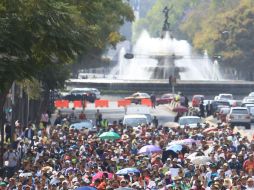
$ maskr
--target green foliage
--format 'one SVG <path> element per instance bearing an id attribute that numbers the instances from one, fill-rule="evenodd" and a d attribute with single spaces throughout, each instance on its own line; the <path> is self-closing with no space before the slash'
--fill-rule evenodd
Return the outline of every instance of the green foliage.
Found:
<path id="1" fill-rule="evenodd" d="M 130 21 L 134 20 L 134 16 L 131 7 L 126 3 L 121 0 L 87 0 L 85 1 L 77 1 L 73 4 L 78 4 L 78 8 L 81 12 L 82 18 L 84 18 L 89 28 L 93 30 L 93 39 L 94 39 L 93 43 L 96 49 L 104 49 L 107 45 L 111 45 L 115 46 L 117 42 L 124 38 L 118 33 L 120 26 L 124 24 L 125 21 Z"/>
<path id="2" fill-rule="evenodd" d="M 41 96 L 41 92 L 43 91 L 41 83 L 39 82 L 40 81 L 34 78 L 30 78 L 32 79 L 26 79 L 22 81 L 17 83 L 24 90 L 29 97 L 31 99 L 36 100 L 40 98 Z"/>
<path id="3" fill-rule="evenodd" d="M 57 64 L 60 70 L 61 68 L 61 64 L 69 63 L 73 61 L 77 54 L 85 51 L 87 46 L 83 42 L 91 43 L 89 33 L 83 25 L 83 21 L 81 20 L 79 11 L 74 7 L 60 1 L 46 0 L 41 1 L 33 0 L 15 0 L 15 4 L 13 0 L 1 1 L 0 8 L 0 64 L 0 81 L 7 85 L 2 85 L 1 87 L 2 91 L 9 87 L 14 80 L 22 80 L 26 78 L 39 77 L 41 69 L 45 66 Z"/>
<path id="4" fill-rule="evenodd" d="M 170 13 L 170 21 L 176 38 L 185 39 L 192 43 L 195 49 L 200 51 L 207 50 L 210 55 L 222 55 L 222 66 L 234 68 L 239 71 L 244 72 L 254 68 L 252 62 L 253 58 L 254 39 L 253 35 L 254 29 L 253 25 L 254 19 L 254 0 L 194 0 L 174 0 L 170 1 L 162 0 L 158 0 L 154 5 L 145 18 L 141 20 L 135 26 L 136 34 L 139 34 L 142 29 L 145 28 L 154 36 L 161 30 L 163 22 L 163 15 L 161 12 L 165 6 L 171 7 L 173 4 L 173 9 Z"/>

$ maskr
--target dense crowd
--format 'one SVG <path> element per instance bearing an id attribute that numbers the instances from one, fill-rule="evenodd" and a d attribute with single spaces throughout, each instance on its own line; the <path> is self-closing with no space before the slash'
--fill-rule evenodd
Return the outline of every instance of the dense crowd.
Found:
<path id="1" fill-rule="evenodd" d="M 91 186 L 101 190 L 108 190 L 120 188 L 144 189 L 175 190 L 203 190 L 207 189 L 216 190 L 227 189 L 231 190 L 254 189 L 254 154 L 254 143 L 234 131 L 225 124 L 212 126 L 193 128 L 186 126 L 182 128 L 173 125 L 142 124 L 137 127 L 127 126 L 115 122 L 111 125 L 97 125 L 96 131 L 82 130 L 75 130 L 69 127 L 69 120 L 60 116 L 55 124 L 36 127 L 32 123 L 23 131 L 20 123 L 16 122 L 16 142 L 7 147 L 4 156 L 5 169 L 3 176 L 0 180 L 0 189 L 16 190 L 28 190 L 57 189 L 61 190 L 74 189 L 84 186 Z M 114 132 L 120 135 L 120 138 L 112 140 L 104 140 L 98 136 L 107 131 Z M 146 145 L 153 145 L 161 150 L 149 149 L 141 154 L 140 150 Z"/>

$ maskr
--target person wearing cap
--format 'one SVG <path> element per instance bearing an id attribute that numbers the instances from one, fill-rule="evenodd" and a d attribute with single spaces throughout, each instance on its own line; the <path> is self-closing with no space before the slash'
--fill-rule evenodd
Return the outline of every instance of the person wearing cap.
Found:
<path id="1" fill-rule="evenodd" d="M 237 159 L 236 155 L 234 154 L 230 157 L 232 158 L 228 161 L 228 165 L 231 170 L 235 169 L 239 175 L 240 170 L 242 170 L 242 166 L 238 160 Z"/>
<path id="2" fill-rule="evenodd" d="M 172 184 L 173 182 L 171 175 L 171 173 L 172 172 L 168 171 L 165 173 L 164 180 L 166 185 Z"/>
<path id="3" fill-rule="evenodd" d="M 28 129 L 27 127 L 24 133 L 25 138 L 28 138 L 29 140 L 33 140 L 34 133 L 35 133 L 33 129 L 32 128 L 32 123 L 29 123 L 28 125 Z"/>
<path id="4" fill-rule="evenodd" d="M 191 188 L 187 186 L 182 178 L 183 177 L 176 176 L 174 177 L 173 178 L 173 184 L 175 188 L 173 189 L 189 189 Z"/>
<path id="5" fill-rule="evenodd" d="M 237 151 L 238 153 L 244 148 L 246 151 L 247 147 L 244 143 L 242 138 L 238 138 L 240 139 L 237 141 L 239 141 L 239 145 L 237 147 Z"/>
<path id="6" fill-rule="evenodd" d="M 210 187 L 214 178 L 219 176 L 218 172 L 217 171 L 217 165 L 214 163 L 212 163 L 209 165 L 210 171 L 206 173 L 205 179 L 206 181 L 206 185 L 208 185 Z"/>
<path id="7" fill-rule="evenodd" d="M 14 173 L 18 164 L 19 159 L 19 155 L 17 151 L 13 149 L 12 145 L 9 145 L 8 148 L 8 150 L 4 153 L 3 158 L 4 163 L 5 167 L 8 177 L 14 176 L 13 175 Z"/>
<path id="8" fill-rule="evenodd" d="M 231 189 L 232 187 L 232 180 L 229 178 L 225 178 L 224 180 L 222 189 Z"/>
<path id="9" fill-rule="evenodd" d="M 170 168 L 182 168 L 182 166 L 178 163 L 178 159 L 176 158 L 175 157 L 172 161 Z"/>
<path id="10" fill-rule="evenodd" d="M 62 181 L 62 188 L 61 186 L 60 190 L 68 190 L 69 188 L 69 182 L 67 180 L 63 180 L 65 181 Z"/>

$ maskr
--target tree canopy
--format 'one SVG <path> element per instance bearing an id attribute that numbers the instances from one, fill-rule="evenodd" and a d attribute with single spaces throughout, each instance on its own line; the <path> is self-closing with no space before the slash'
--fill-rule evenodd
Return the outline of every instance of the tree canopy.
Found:
<path id="1" fill-rule="evenodd" d="M 122 39 L 122 36 L 118 33 L 118 29 L 126 20 L 130 21 L 134 19 L 132 11 L 128 4 L 124 3 L 120 0 L 103 0 L 105 1 L 95 0 L 82 1 L 76 0 L 71 1 L 63 0 L 4 0 L 0 2 L 0 81 L 2 81 L 0 88 L 1 92 L 8 90 L 13 81 L 17 80 L 21 80 L 34 77 L 46 82 L 45 71 L 50 70 L 54 70 L 53 74 L 58 70 L 65 68 L 64 71 L 66 71 L 66 64 L 74 62 L 78 55 L 84 55 L 95 50 L 104 50 L 109 44 L 114 45 Z M 59 76 L 61 81 L 64 77 Z M 52 75 L 48 75 L 47 78 L 48 79 Z M 52 77 L 52 81 L 57 79 Z"/>

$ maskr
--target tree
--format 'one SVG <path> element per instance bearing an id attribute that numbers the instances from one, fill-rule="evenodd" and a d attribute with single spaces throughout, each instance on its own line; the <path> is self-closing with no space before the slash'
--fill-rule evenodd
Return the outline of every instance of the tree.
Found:
<path id="1" fill-rule="evenodd" d="M 87 46 L 86 44 L 92 43 L 92 37 L 91 30 L 85 27 L 85 23 L 76 7 L 58 0 L 45 0 L 41 1 L 33 0 L 4 0 L 0 2 L 0 79 L 1 83 L 0 88 L 0 119 L 1 133 L 3 138 L 3 123 L 5 118 L 3 110 L 5 99 L 13 82 L 39 76 L 42 69 L 52 66 L 61 68 L 62 64 L 71 63 L 79 53 L 86 51 Z"/>
<path id="2" fill-rule="evenodd" d="M 252 73 L 248 72 L 254 69 L 253 60 L 254 38 L 253 36 L 254 28 L 252 24 L 254 21 L 254 10 L 252 1 L 242 1 L 237 7 L 233 9 L 219 14 L 210 19 L 204 23 L 200 31 L 194 36 L 193 43 L 195 48 L 200 49 L 208 49 L 212 55 L 218 54 L 222 56 L 222 66 L 226 69 L 231 68 L 238 72 L 240 78 L 249 80 L 253 78 Z"/>
<path id="3" fill-rule="evenodd" d="M 72 5 L 77 5 L 79 11 L 81 11 L 81 15 L 87 25 L 88 28 L 92 31 L 93 35 L 93 41 L 92 45 L 87 52 L 81 54 L 78 61 L 74 63 L 72 72 L 76 75 L 79 69 L 83 68 L 88 65 L 91 67 L 98 67 L 99 63 L 103 62 L 99 56 L 110 46 L 115 47 L 118 42 L 124 40 L 124 36 L 119 33 L 119 27 L 125 23 L 123 22 L 134 21 L 134 15 L 132 10 L 129 4 L 125 3 L 121 0 L 88 0 L 84 1 L 78 0 L 74 0 Z"/>

